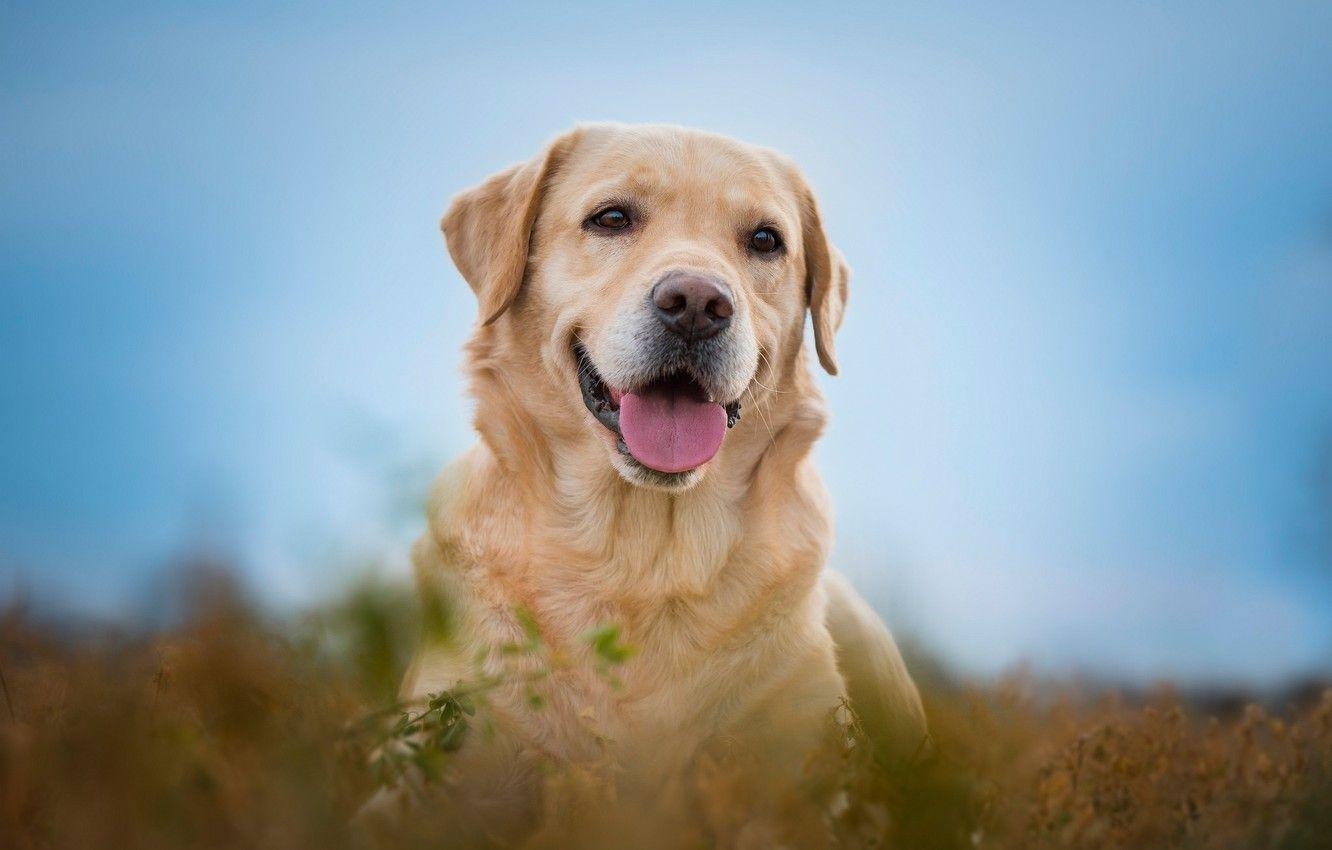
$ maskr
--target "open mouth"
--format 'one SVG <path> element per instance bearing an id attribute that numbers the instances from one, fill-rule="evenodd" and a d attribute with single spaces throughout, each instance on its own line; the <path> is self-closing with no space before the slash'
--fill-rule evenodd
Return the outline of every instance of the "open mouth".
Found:
<path id="1" fill-rule="evenodd" d="M 685 370 L 676 370 L 635 388 L 614 388 L 604 381 L 581 345 L 575 344 L 579 383 L 585 405 L 598 421 L 618 436 L 619 450 L 642 466 L 660 473 L 671 474 L 687 472 L 705 464 L 716 454 L 726 433 L 740 418 L 739 400 L 723 404 L 714 400 L 703 386 Z"/>

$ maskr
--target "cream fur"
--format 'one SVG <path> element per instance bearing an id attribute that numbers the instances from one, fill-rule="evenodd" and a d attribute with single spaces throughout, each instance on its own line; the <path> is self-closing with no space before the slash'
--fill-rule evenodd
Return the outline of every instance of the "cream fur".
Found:
<path id="1" fill-rule="evenodd" d="M 621 687 L 576 664 L 539 685 L 547 704 L 535 712 L 517 686 L 494 697 L 500 728 L 494 740 L 465 745 L 456 764 L 475 818 L 503 818 L 512 836 L 531 826 L 515 809 L 534 817 L 537 764 L 615 764 L 622 800 L 688 797 L 684 772 L 719 741 L 750 745 L 768 761 L 756 811 L 793 785 L 838 701 L 846 692 L 884 747 L 897 754 L 912 752 L 925 733 L 919 698 L 888 631 L 845 580 L 825 570 L 832 538 L 830 502 L 811 459 L 811 447 L 824 428 L 827 412 L 803 356 L 804 313 L 812 308 L 818 358 L 830 372 L 837 370 L 832 338 L 844 308 L 848 272 L 824 235 L 812 194 L 794 167 L 779 155 L 716 136 L 676 128 L 593 125 L 562 135 L 540 155 L 457 197 L 443 223 L 450 251 L 481 303 L 481 320 L 465 349 L 480 441 L 441 474 L 428 507 L 429 530 L 413 550 L 419 582 L 445 590 L 459 607 L 459 640 L 448 646 L 424 646 L 402 686 L 405 697 L 418 698 L 474 675 L 477 654 L 523 636 L 513 611 L 520 606 L 534 615 L 545 643 L 576 656 L 587 653 L 578 637 L 601 624 L 617 623 L 637 654 L 617 672 Z M 732 377 L 744 414 L 713 460 L 678 487 L 643 486 L 625 468 L 611 435 L 581 403 L 570 346 L 575 333 L 605 374 L 633 353 L 624 333 L 653 279 L 682 263 L 721 274 L 736 292 Z M 589 238 L 580 226 L 602 196 L 635 197 L 648 224 L 630 241 Z M 736 239 L 758 216 L 780 228 L 789 248 L 781 261 L 754 261 Z M 749 831 L 735 842 L 762 845 L 766 833 Z"/>

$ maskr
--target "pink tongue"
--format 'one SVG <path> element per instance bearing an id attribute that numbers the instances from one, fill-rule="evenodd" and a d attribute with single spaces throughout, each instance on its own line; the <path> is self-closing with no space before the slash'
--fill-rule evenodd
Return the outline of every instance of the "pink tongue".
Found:
<path id="1" fill-rule="evenodd" d="M 672 473 L 694 469 L 710 460 L 718 450 L 726 431 L 726 414 L 722 405 L 698 400 L 684 393 L 653 389 L 642 394 L 634 392 L 626 393 L 620 398 L 620 428 L 627 447 L 634 458 L 644 465 L 659 472 Z"/>

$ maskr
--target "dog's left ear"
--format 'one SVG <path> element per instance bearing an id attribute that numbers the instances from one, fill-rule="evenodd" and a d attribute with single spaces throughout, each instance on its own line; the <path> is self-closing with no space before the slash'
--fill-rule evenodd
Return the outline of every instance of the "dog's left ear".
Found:
<path id="1" fill-rule="evenodd" d="M 842 322 L 849 293 L 850 271 L 841 253 L 826 236 L 813 192 L 800 174 L 791 167 L 801 201 L 802 237 L 806 268 L 806 293 L 813 327 L 815 344 L 820 363 L 828 374 L 835 376 L 838 372 L 833 338 Z"/>
<path id="2" fill-rule="evenodd" d="M 482 326 L 494 323 L 517 298 L 525 277 L 531 238 L 543 194 L 552 175 L 571 148 L 577 131 L 557 137 L 534 159 L 513 166 L 492 176 L 479 185 L 461 193 L 454 198 L 440 225 L 453 261 L 477 297 Z"/>

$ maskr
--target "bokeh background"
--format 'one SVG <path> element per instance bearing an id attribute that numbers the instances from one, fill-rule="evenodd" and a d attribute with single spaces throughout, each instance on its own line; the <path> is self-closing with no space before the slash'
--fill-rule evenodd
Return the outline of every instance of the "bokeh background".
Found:
<path id="1" fill-rule="evenodd" d="M 1025 662 L 1038 671 L 1138 682 L 1169 676 L 1187 684 L 1241 682 L 1261 688 L 1332 669 L 1332 7 L 1321 3 L 869 4 L 817 9 L 805 4 L 394 4 L 1 3 L 0 23 L 0 599 L 24 597 L 45 612 L 113 619 L 152 618 L 173 565 L 197 552 L 238 566 L 249 586 L 277 610 L 313 603 L 369 567 L 404 573 L 404 544 L 421 525 L 417 499 L 431 472 L 472 440 L 459 365 L 475 305 L 446 255 L 435 225 L 449 198 L 580 120 L 661 121 L 697 126 L 781 149 L 801 163 L 821 196 L 831 233 L 854 267 L 852 307 L 838 343 L 844 375 L 823 381 L 835 416 L 819 458 L 839 510 L 836 561 L 901 630 L 961 670 L 985 676 Z"/>

